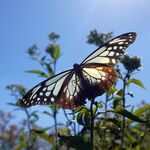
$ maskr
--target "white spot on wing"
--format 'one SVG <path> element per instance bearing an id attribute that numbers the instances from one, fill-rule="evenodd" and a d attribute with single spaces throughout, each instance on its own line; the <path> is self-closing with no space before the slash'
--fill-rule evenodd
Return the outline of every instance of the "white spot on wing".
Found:
<path id="1" fill-rule="evenodd" d="M 114 51 L 111 51 L 109 54 L 109 56 L 114 56 Z"/>
<path id="2" fill-rule="evenodd" d="M 47 90 L 50 91 L 53 89 L 55 84 L 53 82 L 53 84 L 48 86 Z"/>
<path id="3" fill-rule="evenodd" d="M 107 50 L 110 51 L 108 50 L 112 50 L 112 47 L 109 47 Z"/>
<path id="4" fill-rule="evenodd" d="M 115 65 L 116 61 L 115 58 L 114 60 L 113 58 L 112 61 Z"/>
<path id="5" fill-rule="evenodd" d="M 55 100 L 52 96 L 51 98 L 51 102 L 54 102 Z"/>
<path id="6" fill-rule="evenodd" d="M 40 95 L 43 96 L 43 92 L 40 92 Z"/>
<path id="7" fill-rule="evenodd" d="M 37 95 L 36 93 L 33 97 L 34 100 L 37 96 Z"/>
<path id="8" fill-rule="evenodd" d="M 123 47 L 121 46 L 119 46 L 119 49 L 123 49 Z"/>
<path id="9" fill-rule="evenodd" d="M 117 44 L 121 45 L 125 43 L 124 42 L 120 42 Z"/>
<path id="10" fill-rule="evenodd" d="M 114 46 L 113 49 L 116 50 L 117 48 L 117 46 Z"/>
<path id="11" fill-rule="evenodd" d="M 49 96 L 50 96 L 50 93 L 52 92 L 47 91 L 49 92 L 45 92 L 47 93 L 44 95 Z"/>
<path id="12" fill-rule="evenodd" d="M 47 88 L 45 87 L 44 86 L 43 91 L 46 91 Z"/>
<path id="13" fill-rule="evenodd" d="M 40 89 L 41 85 L 40 85 L 36 87 L 35 87 L 32 92 L 32 95 L 30 97 L 30 101 L 32 98 L 39 89 Z"/>
<path id="14" fill-rule="evenodd" d="M 104 51 L 104 52 L 99 55 L 101 56 L 107 56 L 109 52 L 110 51 Z M 110 47 L 109 46 L 109 48 L 110 48 Z M 112 48 L 111 47 L 111 49 L 112 49 Z M 108 50 L 108 49 L 107 48 L 107 50 Z"/>

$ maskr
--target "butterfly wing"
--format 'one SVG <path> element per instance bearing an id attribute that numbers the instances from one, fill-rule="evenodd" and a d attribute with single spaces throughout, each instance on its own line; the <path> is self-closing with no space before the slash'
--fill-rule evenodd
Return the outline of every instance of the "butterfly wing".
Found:
<path id="1" fill-rule="evenodd" d="M 83 93 L 87 93 L 86 97 L 89 99 L 92 99 L 99 95 L 101 95 L 111 88 L 114 83 L 116 82 L 117 78 L 117 73 L 114 67 L 119 61 L 124 53 L 126 48 L 135 41 L 136 35 L 136 33 L 132 32 L 128 33 L 127 33 L 114 38 L 106 43 L 101 47 L 96 50 L 91 54 L 81 63 L 82 71 L 83 76 L 85 81 L 86 87 L 85 92 Z"/>
<path id="2" fill-rule="evenodd" d="M 82 71 L 83 76 L 86 84 L 86 88 L 83 89 L 85 89 L 86 97 L 90 100 L 95 98 L 96 97 L 101 95 L 110 89 L 116 81 L 117 77 L 117 73 L 115 69 L 114 68 L 109 66 L 105 66 L 101 65 L 101 66 L 96 65 L 92 65 L 88 67 L 84 67 Z"/>
<path id="3" fill-rule="evenodd" d="M 20 103 L 21 106 L 25 107 L 29 107 L 33 105 L 40 104 L 51 104 L 51 103 L 59 101 L 59 96 L 62 84 L 64 84 L 65 79 L 67 78 L 70 73 L 71 75 L 72 70 L 68 70 L 68 71 L 63 72 L 44 81 L 40 83 L 30 90 L 23 98 Z"/>
<path id="4" fill-rule="evenodd" d="M 89 55 L 81 64 L 82 66 L 86 66 L 86 65 L 94 63 L 95 64 L 102 64 L 110 66 L 114 66 L 118 63 L 125 51 L 128 46 L 134 42 L 136 37 L 136 33 L 132 32 L 128 32 L 130 33 L 123 34 L 109 41 L 99 48 Z"/>
<path id="5" fill-rule="evenodd" d="M 69 109 L 74 109 L 86 103 L 85 101 L 87 97 L 86 96 L 83 91 L 84 91 L 84 89 L 78 75 L 74 72 L 74 69 L 72 73 L 72 74 L 67 77 L 65 82 L 62 86 L 61 90 L 60 101 L 58 105 L 62 108 Z"/>
<path id="6" fill-rule="evenodd" d="M 81 87 L 82 89 L 80 81 L 77 75 L 75 73 L 74 75 L 74 70 L 68 70 L 50 78 L 40 83 L 30 90 L 23 98 L 20 102 L 20 105 L 23 107 L 29 107 L 35 105 L 42 105 L 56 103 L 62 108 L 74 109 L 75 108 L 79 106 L 84 104 L 85 102 L 86 96 L 85 98 L 83 94 L 82 96 Z"/>

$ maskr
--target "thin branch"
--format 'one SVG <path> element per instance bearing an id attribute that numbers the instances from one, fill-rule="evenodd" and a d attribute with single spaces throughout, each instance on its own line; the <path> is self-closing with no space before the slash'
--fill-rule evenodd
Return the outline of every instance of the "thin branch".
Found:
<path id="1" fill-rule="evenodd" d="M 128 71 L 125 76 L 123 80 L 123 90 L 122 103 L 123 109 L 125 109 L 125 101 L 126 87 L 126 83 L 128 79 L 129 81 L 130 73 L 129 71 Z M 121 150 L 123 148 L 124 138 L 124 134 L 126 121 L 124 115 L 123 118 L 122 117 L 123 120 L 122 127 L 122 131 L 121 142 L 121 146 L 120 144 Z"/>
<path id="2" fill-rule="evenodd" d="M 91 122 L 90 127 L 91 125 L 90 132 L 91 146 L 91 150 L 93 150 L 93 149 L 94 137 L 93 139 L 94 135 L 93 137 L 94 133 L 93 135 L 94 127 L 94 115 L 93 110 L 94 98 L 93 100 L 92 98 L 90 107 L 91 117 Z"/>

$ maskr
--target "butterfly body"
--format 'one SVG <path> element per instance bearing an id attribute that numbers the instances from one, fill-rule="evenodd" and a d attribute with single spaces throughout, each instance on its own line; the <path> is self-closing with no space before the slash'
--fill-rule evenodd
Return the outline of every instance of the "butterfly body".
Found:
<path id="1" fill-rule="evenodd" d="M 117 73 L 114 67 L 120 60 L 125 51 L 126 48 L 135 41 L 136 33 L 130 32 L 119 36 L 109 41 L 89 55 L 81 64 L 74 64 L 72 69 L 65 71 L 54 76 L 42 82 L 31 89 L 23 98 L 20 102 L 21 107 L 28 107 L 39 104 L 49 104 L 56 103 L 62 108 L 70 109 L 74 109 L 86 103 L 86 99 L 92 100 L 96 97 L 101 95 L 111 88 L 117 79 Z"/>

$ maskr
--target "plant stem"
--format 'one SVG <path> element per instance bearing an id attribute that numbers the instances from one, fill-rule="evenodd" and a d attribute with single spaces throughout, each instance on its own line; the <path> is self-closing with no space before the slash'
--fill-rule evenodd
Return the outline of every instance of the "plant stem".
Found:
<path id="1" fill-rule="evenodd" d="M 126 82 L 129 76 L 129 72 L 127 72 L 127 73 L 123 80 L 123 90 L 122 103 L 123 109 L 125 109 L 125 98 L 126 86 Z M 121 150 L 123 148 L 124 138 L 124 134 L 126 121 L 124 115 L 123 118 L 122 117 L 123 120 L 122 127 L 122 131 L 121 142 L 121 146 L 120 144 Z"/>
<path id="2" fill-rule="evenodd" d="M 27 142 L 28 144 L 28 148 L 26 149 L 31 150 L 33 149 L 33 142 L 31 130 L 30 116 L 30 115 L 27 109 L 25 109 L 25 112 L 27 116 L 27 125 L 29 134 L 29 138 Z"/>
<path id="3" fill-rule="evenodd" d="M 59 150 L 58 140 L 57 136 L 58 132 L 57 123 L 57 107 L 58 106 L 54 105 L 54 113 L 53 111 L 54 116 L 54 120 L 55 134 L 55 139 L 56 143 L 55 146 L 56 150 Z M 54 65 L 53 72 L 55 75 L 56 71 L 56 62 L 54 59 Z"/>
<path id="4" fill-rule="evenodd" d="M 90 132 L 91 146 L 91 150 L 93 150 L 93 144 L 94 140 L 93 137 L 94 123 L 94 117 L 93 110 L 94 98 L 93 100 L 92 98 L 90 107 L 91 117 L 91 122 L 90 127 L 91 125 Z"/>
<path id="5" fill-rule="evenodd" d="M 55 133 L 55 137 L 56 145 L 55 143 L 56 148 L 55 146 L 56 150 L 60 149 L 58 147 L 58 140 L 57 136 L 58 132 L 57 123 L 57 108 L 54 104 L 54 121 Z"/>
<path id="6" fill-rule="evenodd" d="M 73 127 L 74 135 L 76 135 L 76 125 L 77 124 L 73 123 Z M 73 114 L 72 118 L 73 117 L 72 119 L 75 120 L 75 117 L 74 110 L 72 110 Z"/>

